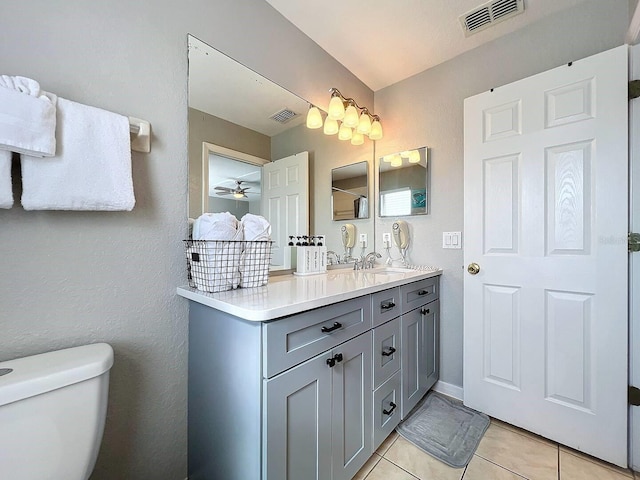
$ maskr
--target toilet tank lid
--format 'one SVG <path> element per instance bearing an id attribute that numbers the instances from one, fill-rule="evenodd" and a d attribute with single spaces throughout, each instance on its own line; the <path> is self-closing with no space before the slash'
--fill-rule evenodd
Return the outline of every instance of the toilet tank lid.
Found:
<path id="1" fill-rule="evenodd" d="M 98 376 L 108 371 L 113 364 L 113 349 L 109 344 L 103 343 L 94 344 L 76 347 L 0 362 L 0 373 L 5 369 L 12 369 L 11 373 L 0 375 L 0 406 L 41 394 Z"/>

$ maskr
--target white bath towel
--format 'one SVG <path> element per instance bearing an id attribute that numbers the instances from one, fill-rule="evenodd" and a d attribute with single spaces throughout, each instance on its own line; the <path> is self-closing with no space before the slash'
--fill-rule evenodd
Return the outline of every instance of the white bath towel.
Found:
<path id="1" fill-rule="evenodd" d="M 198 254 L 198 260 L 194 261 L 192 256 L 190 266 L 194 282 L 199 290 L 210 292 L 218 292 L 237 288 L 240 283 L 240 272 L 239 267 L 243 246 L 243 231 L 236 217 L 228 212 L 206 213 L 202 215 L 194 222 L 193 235 L 193 240 L 202 240 L 193 242 L 193 251 Z"/>
<path id="2" fill-rule="evenodd" d="M 11 171 L 12 153 L 4 150 L 0 150 L 0 208 L 7 209 L 11 208 L 13 205 L 13 199 L 11 175 Z"/>
<path id="3" fill-rule="evenodd" d="M 193 235 L 193 240 L 232 240 L 239 241 L 244 239 L 243 231 L 240 224 L 234 215 L 228 212 L 221 212 L 219 213 L 206 213 L 197 218 L 194 224 Z"/>
<path id="4" fill-rule="evenodd" d="M 28 88 L 24 87 L 25 93 L 19 89 L 0 86 L 0 149 L 41 157 L 52 157 L 56 151 L 56 105 L 57 99 L 55 95 L 43 92 L 36 96 L 28 93 Z"/>
<path id="5" fill-rule="evenodd" d="M 102 210 L 109 211 L 122 210 L 131 211 L 135 203 L 131 170 L 131 155 L 128 117 L 60 98 L 58 98 L 57 125 L 58 151 L 56 156 L 48 159 L 39 159 L 24 155 L 20 156 L 23 184 L 22 204 L 25 210 Z"/>
<path id="6" fill-rule="evenodd" d="M 30 95 L 38 98 L 43 92 L 41 92 L 40 85 L 37 81 L 29 78 L 20 76 L 0 75 L 0 87 L 6 88 Z"/>
<path id="7" fill-rule="evenodd" d="M 242 217 L 240 222 L 244 233 L 244 239 L 248 241 L 262 241 L 271 239 L 271 226 L 267 219 L 261 216 L 248 213 Z"/>
<path id="8" fill-rule="evenodd" d="M 269 222 L 262 216 L 250 214 L 245 214 L 240 221 L 244 235 L 246 241 L 240 264 L 240 286 L 244 288 L 258 287 L 266 284 L 268 280 L 269 266 L 271 255 L 271 244 L 267 243 L 271 238 L 271 227 Z"/>

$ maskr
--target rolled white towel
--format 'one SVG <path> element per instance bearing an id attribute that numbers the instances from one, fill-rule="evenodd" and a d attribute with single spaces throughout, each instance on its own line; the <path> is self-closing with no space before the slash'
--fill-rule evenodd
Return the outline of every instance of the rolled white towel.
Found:
<path id="1" fill-rule="evenodd" d="M 13 199 L 11 175 L 12 153 L 4 150 L 0 150 L 0 208 L 7 209 L 11 208 L 13 205 Z"/>
<path id="2" fill-rule="evenodd" d="M 44 92 L 36 96 L 15 88 L 0 87 L 0 149 L 6 150 L 36 157 L 53 157 L 56 152 L 56 129 L 57 95 Z"/>
<path id="3" fill-rule="evenodd" d="M 194 225 L 193 236 L 193 240 L 234 240 L 238 241 L 244 239 L 243 231 L 236 217 L 228 212 L 222 212 L 218 213 L 206 213 L 198 217 Z"/>
<path id="4" fill-rule="evenodd" d="M 40 97 L 41 95 L 40 84 L 35 80 L 25 77 L 20 76 L 0 75 L 0 86 L 36 97 Z"/>
<path id="5" fill-rule="evenodd" d="M 244 239 L 248 241 L 267 241 L 271 239 L 271 227 L 269 222 L 262 216 L 246 213 L 241 220 L 242 229 L 244 232 Z"/>

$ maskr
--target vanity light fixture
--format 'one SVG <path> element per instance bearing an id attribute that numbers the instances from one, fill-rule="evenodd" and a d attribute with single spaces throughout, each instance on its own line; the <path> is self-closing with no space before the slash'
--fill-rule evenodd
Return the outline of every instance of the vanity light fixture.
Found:
<path id="1" fill-rule="evenodd" d="M 399 154 L 403 158 L 407 158 L 409 162 L 410 163 L 415 164 L 420 162 L 420 154 L 418 150 L 413 150 L 409 151 L 404 151 Z"/>
<path id="2" fill-rule="evenodd" d="M 340 140 L 351 140 L 352 145 L 361 145 L 364 141 L 364 135 L 366 135 L 372 140 L 379 140 L 383 138 L 382 129 L 379 117 L 370 113 L 368 108 L 359 106 L 354 99 L 344 97 L 335 87 L 330 90 L 331 96 L 327 116 L 324 122 L 324 133 L 328 135 L 338 134 Z M 319 110 L 311 105 L 307 117 L 307 128 L 320 128 L 318 117 L 322 118 Z"/>
<path id="3" fill-rule="evenodd" d="M 322 117 L 320 111 L 317 107 L 310 104 L 306 121 L 306 126 L 311 129 L 315 129 L 319 128 L 323 126 L 323 122 Z"/>

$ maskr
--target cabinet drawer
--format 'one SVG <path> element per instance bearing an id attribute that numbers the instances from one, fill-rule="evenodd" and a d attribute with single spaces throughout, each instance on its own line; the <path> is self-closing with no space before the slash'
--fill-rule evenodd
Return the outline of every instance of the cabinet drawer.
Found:
<path id="1" fill-rule="evenodd" d="M 320 308 L 263 324 L 263 350 L 264 354 L 263 377 L 269 378 L 320 353 L 330 349 L 370 329 L 371 325 L 371 305 L 369 296 L 365 296 Z"/>
<path id="2" fill-rule="evenodd" d="M 373 355 L 374 389 L 381 385 L 392 375 L 399 370 L 401 362 L 400 341 L 400 317 L 373 329 Z"/>
<path id="3" fill-rule="evenodd" d="M 386 290 L 371 295 L 372 304 L 373 326 L 375 327 L 401 315 L 400 304 L 400 287 L 396 287 L 391 289 Z"/>
<path id="4" fill-rule="evenodd" d="M 401 394 L 400 390 L 401 380 L 401 372 L 398 371 L 373 393 L 374 415 L 374 420 L 373 433 L 374 443 L 373 447 L 375 451 L 391 433 L 399 423 L 401 418 Z"/>
<path id="5" fill-rule="evenodd" d="M 401 306 L 402 314 L 433 301 L 437 299 L 439 295 L 438 281 L 438 277 L 432 277 L 405 285 L 400 287 L 401 295 Z"/>

